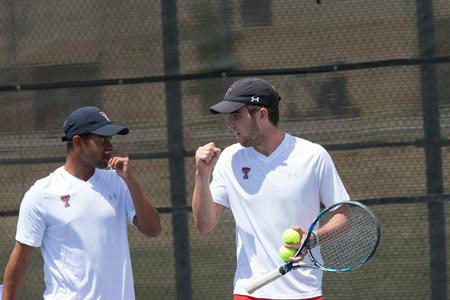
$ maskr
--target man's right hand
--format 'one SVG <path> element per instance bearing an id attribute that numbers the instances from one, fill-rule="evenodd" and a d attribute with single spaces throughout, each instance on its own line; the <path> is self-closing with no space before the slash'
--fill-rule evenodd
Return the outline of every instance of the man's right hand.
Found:
<path id="1" fill-rule="evenodd" d="M 193 193 L 192 206 L 195 223 L 199 231 L 206 234 L 213 231 L 219 220 L 224 210 L 224 206 L 221 205 L 214 202 L 209 186 L 209 181 L 211 173 L 216 164 L 222 150 L 212 142 L 198 148 L 195 154 L 196 171 L 194 191 Z"/>
<path id="2" fill-rule="evenodd" d="M 221 153 L 221 149 L 217 147 L 213 142 L 207 144 L 199 147 L 198 148 L 195 154 L 195 159 L 197 171 L 197 174 L 201 176 L 209 176 L 211 173 Z"/>
<path id="3" fill-rule="evenodd" d="M 19 290 L 24 281 L 26 273 L 30 264 L 32 258 L 32 254 L 35 248 L 21 243 L 16 240 L 15 246 L 10 256 L 9 260 L 5 269 L 3 280 L 3 293 L 0 298 L 4 300 L 12 300 L 17 298 L 15 297 L 19 294 Z"/>

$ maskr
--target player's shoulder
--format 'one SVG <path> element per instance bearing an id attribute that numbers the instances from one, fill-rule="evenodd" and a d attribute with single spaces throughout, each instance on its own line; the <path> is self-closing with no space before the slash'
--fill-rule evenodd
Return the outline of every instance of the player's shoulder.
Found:
<path id="1" fill-rule="evenodd" d="M 306 139 L 286 134 L 288 139 L 290 139 L 289 142 L 295 144 L 296 149 L 300 150 L 303 152 L 319 155 L 323 154 L 327 152 L 325 148 L 321 145 L 317 143 L 310 141 Z"/>
<path id="2" fill-rule="evenodd" d="M 99 168 L 95 169 L 95 176 L 92 181 L 91 179 L 91 183 L 95 185 L 100 185 L 102 186 L 107 185 L 113 188 L 125 185 L 125 183 L 115 170 L 107 169 L 97 169 Z"/>
<path id="3" fill-rule="evenodd" d="M 290 155 L 290 157 L 306 161 L 317 161 L 315 162 L 328 161 L 329 159 L 329 155 L 326 149 L 321 145 L 302 138 L 296 137 L 292 137 L 291 143 L 295 144 L 292 148 L 294 149 Z"/>
<path id="4" fill-rule="evenodd" d="M 43 195 L 51 194 L 64 186 L 62 178 L 62 166 L 52 172 L 46 176 L 35 181 L 34 183 L 28 190 L 25 194 L 24 199 L 29 199 L 42 198 Z"/>
<path id="5" fill-rule="evenodd" d="M 118 177 L 116 171 L 109 169 L 102 169 L 96 168 L 95 171 L 95 176 L 103 177 L 108 178 Z"/>
<path id="6" fill-rule="evenodd" d="M 61 177 L 62 167 L 60 167 L 49 174 L 45 177 L 39 179 L 35 181 L 35 183 L 31 186 L 29 190 L 33 192 L 34 191 L 43 191 L 52 187 L 52 186 L 56 186 L 60 185 Z"/>
<path id="7" fill-rule="evenodd" d="M 116 184 L 121 182 L 122 181 L 121 177 L 117 174 L 115 170 L 107 169 L 97 169 L 99 168 L 95 169 L 95 177 L 93 181 L 93 182 L 97 183 L 106 184 Z"/>
<path id="8" fill-rule="evenodd" d="M 242 151 L 245 151 L 247 148 L 244 147 L 238 143 L 236 143 L 229 146 L 222 150 L 221 157 L 223 156 L 226 157 L 230 157 Z"/>

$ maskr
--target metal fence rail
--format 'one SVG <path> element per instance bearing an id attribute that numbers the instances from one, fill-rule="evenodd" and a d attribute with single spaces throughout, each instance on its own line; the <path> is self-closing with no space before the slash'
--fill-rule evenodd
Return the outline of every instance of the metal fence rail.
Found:
<path id="1" fill-rule="evenodd" d="M 233 218 L 227 213 L 212 236 L 202 236 L 195 230 L 191 213 L 191 200 L 194 172 L 193 154 L 198 146 L 211 141 L 223 147 L 234 142 L 223 120 L 208 113 L 207 108 L 221 98 L 230 83 L 244 76 L 260 76 L 274 83 L 283 98 L 280 104 L 280 129 L 321 144 L 329 151 L 352 198 L 371 206 L 381 221 L 382 239 L 379 249 L 370 264 L 352 274 L 324 276 L 324 297 L 331 299 L 448 299 L 450 192 L 450 42 L 450 4 L 448 0 L 394 2 L 387 0 L 313 1 L 234 0 L 167 1 L 55 1 L 35 2 L 13 0 L 0 3 L 0 266 L 2 273 L 13 245 L 18 211 L 23 194 L 36 179 L 46 176 L 65 161 L 65 147 L 59 141 L 63 119 L 74 107 L 88 104 L 102 106 L 114 121 L 130 127 L 130 135 L 114 139 L 114 145 L 128 152 L 139 179 L 161 213 L 163 232 L 157 239 L 149 240 L 130 228 L 129 235 L 137 299 L 231 299 L 235 256 Z M 43 291 L 42 258 L 36 253 L 19 299 L 40 299 Z"/>

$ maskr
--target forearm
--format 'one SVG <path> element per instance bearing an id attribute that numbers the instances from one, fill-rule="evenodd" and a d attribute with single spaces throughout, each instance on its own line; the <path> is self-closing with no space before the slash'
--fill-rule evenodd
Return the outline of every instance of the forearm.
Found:
<path id="1" fill-rule="evenodd" d="M 349 229 L 347 216 L 345 211 L 339 208 L 333 215 L 329 221 L 325 224 L 324 224 L 316 231 L 314 233 L 322 245 L 329 243 L 334 243 L 336 239 L 336 236 L 339 236 L 339 232 L 343 233 L 342 232 Z M 311 239 L 311 249 L 315 246 L 316 239 Z"/>
<path id="2" fill-rule="evenodd" d="M 24 281 L 27 270 L 31 260 L 31 256 L 21 256 L 17 248 L 15 248 L 12 253 L 10 257 L 5 270 L 3 279 L 3 283 L 2 300 L 14 300 L 18 295 L 20 289 Z"/>
<path id="3" fill-rule="evenodd" d="M 211 192 L 209 188 L 209 179 L 196 174 L 195 183 L 192 202 L 193 209 L 193 213 L 195 221 L 196 226 L 200 232 L 205 233 L 211 232 L 214 229 L 218 222 L 220 217 L 220 212 L 217 207 L 213 200 Z"/>
<path id="4" fill-rule="evenodd" d="M 322 225 L 316 234 L 323 236 L 333 235 L 338 231 L 344 229 L 348 222 L 347 216 L 348 212 L 343 208 L 340 208 L 333 212 L 333 216 L 329 219 L 327 223 Z"/>
<path id="5" fill-rule="evenodd" d="M 160 219 L 159 215 L 156 209 L 151 202 L 149 198 L 143 190 L 134 176 L 132 176 L 125 180 L 131 195 L 132 201 L 133 201 L 136 213 L 136 217 L 135 218 L 137 227 L 141 232 L 150 237 L 155 237 L 159 234 L 161 230 Z"/>

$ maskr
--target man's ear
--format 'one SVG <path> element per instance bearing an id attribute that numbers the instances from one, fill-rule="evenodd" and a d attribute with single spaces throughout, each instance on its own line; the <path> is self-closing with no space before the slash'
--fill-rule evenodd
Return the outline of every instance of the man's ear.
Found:
<path id="1" fill-rule="evenodd" d="M 79 135 L 75 135 L 72 139 L 72 141 L 73 145 L 77 145 L 78 146 L 82 143 L 82 139 Z"/>
<path id="2" fill-rule="evenodd" d="M 260 114 L 260 117 L 259 117 L 261 120 L 266 119 L 268 120 L 269 117 L 268 116 L 269 112 L 267 108 L 263 107 L 262 106 L 259 110 Z"/>

